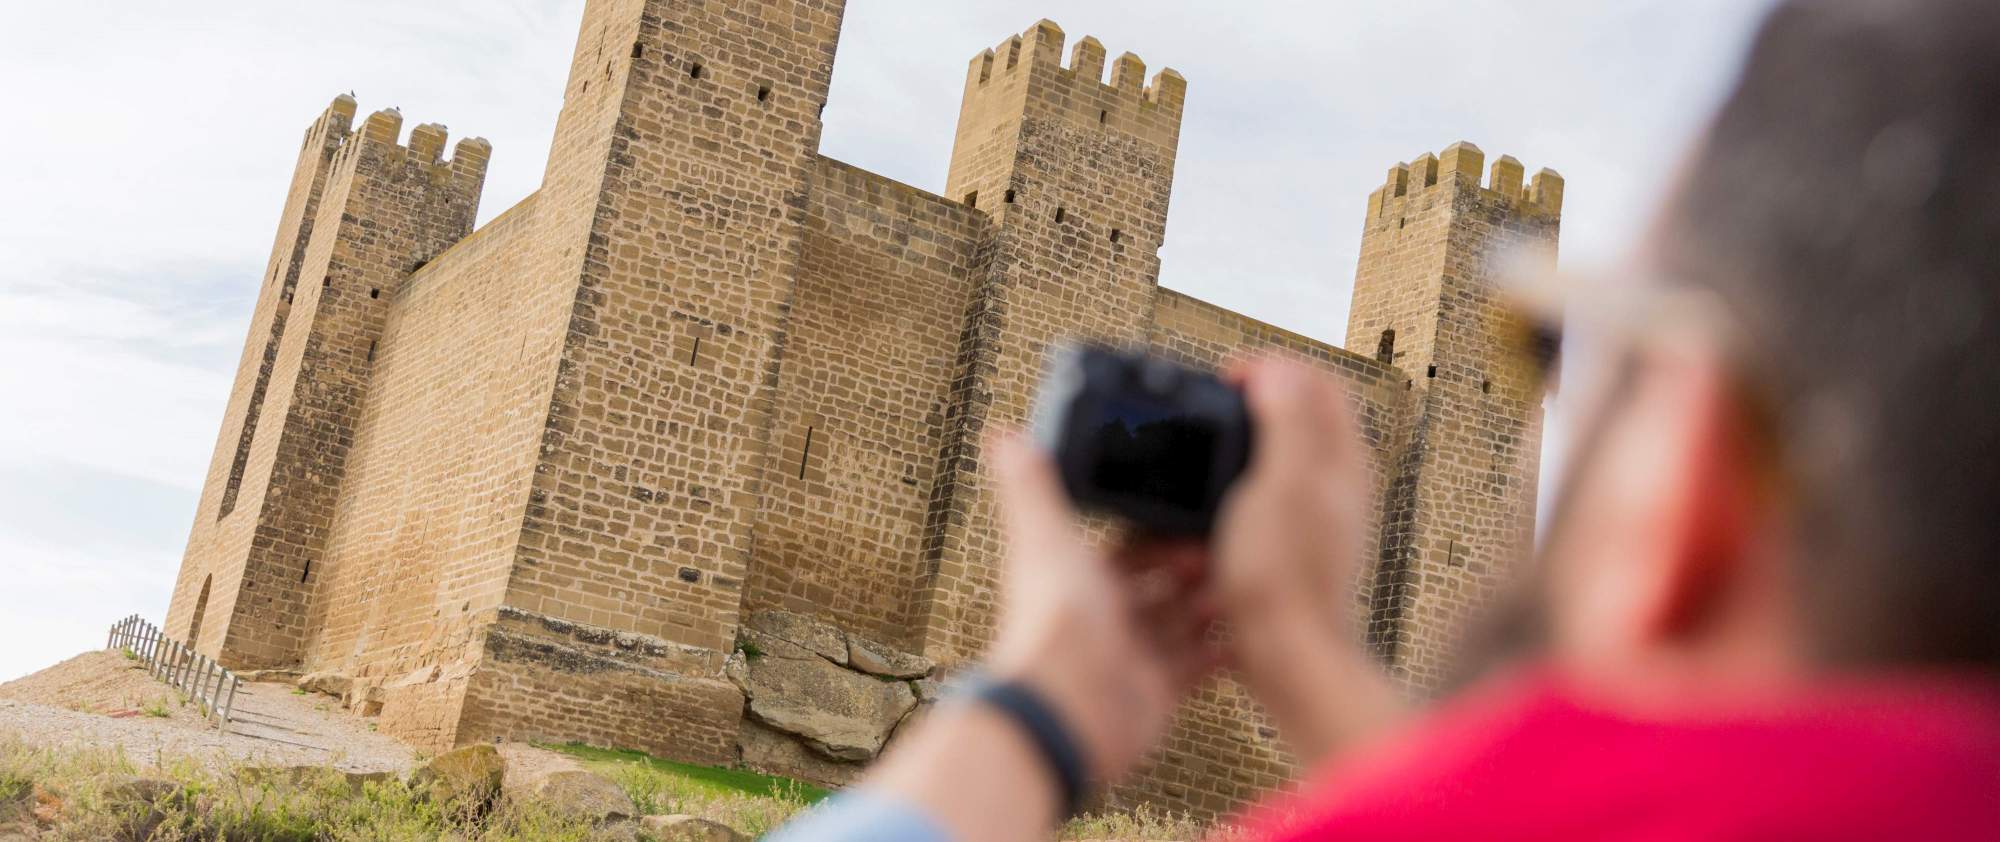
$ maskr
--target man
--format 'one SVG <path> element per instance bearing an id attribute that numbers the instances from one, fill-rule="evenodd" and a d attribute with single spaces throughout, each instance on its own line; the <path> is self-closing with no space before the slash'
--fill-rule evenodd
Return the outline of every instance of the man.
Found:
<path id="1" fill-rule="evenodd" d="M 1284 738 L 1311 771 L 1298 792 L 1250 813 L 1248 839 L 1765 839 L 2000 838 L 2000 431 L 2000 9 L 1988 0 L 1794 0 L 1767 19 L 1737 87 L 1697 149 L 1625 279 L 1625 318 L 1605 325 L 1612 365 L 1578 444 L 1505 659 L 1432 711 L 1409 711 L 1348 633 L 1354 537 L 1362 527 L 1368 486 L 1339 388 L 1294 364 L 1263 360 L 1235 368 L 1260 429 L 1254 465 L 1233 492 L 1210 546 L 1136 546 L 1104 559 L 1082 542 L 1044 457 L 1014 441 L 995 448 L 1010 538 L 1006 610 L 982 690 L 941 710 L 851 793 L 779 836 L 787 840 L 988 840 L 1045 838 L 1081 778 L 1117 780 L 1161 734 L 1181 693 L 1224 656 L 1279 722 Z M 1205 633 L 1218 617 L 1232 627 L 1226 651 L 1212 651 Z"/>

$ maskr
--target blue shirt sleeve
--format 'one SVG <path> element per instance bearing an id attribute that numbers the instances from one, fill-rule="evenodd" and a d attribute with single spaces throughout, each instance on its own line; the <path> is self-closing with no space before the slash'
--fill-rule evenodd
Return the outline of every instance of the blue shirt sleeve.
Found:
<path id="1" fill-rule="evenodd" d="M 950 836 L 928 816 L 913 806 L 894 798 L 858 789 L 844 792 L 813 808 L 805 814 L 764 838 L 764 842 L 951 842 Z"/>

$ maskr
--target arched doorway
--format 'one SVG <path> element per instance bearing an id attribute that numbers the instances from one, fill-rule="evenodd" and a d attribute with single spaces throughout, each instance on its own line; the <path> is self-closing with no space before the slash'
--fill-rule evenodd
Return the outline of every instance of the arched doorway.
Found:
<path id="1" fill-rule="evenodd" d="M 212 575 L 205 578 L 193 610 L 186 642 L 189 646 L 197 646 L 207 604 L 209 598 Z"/>

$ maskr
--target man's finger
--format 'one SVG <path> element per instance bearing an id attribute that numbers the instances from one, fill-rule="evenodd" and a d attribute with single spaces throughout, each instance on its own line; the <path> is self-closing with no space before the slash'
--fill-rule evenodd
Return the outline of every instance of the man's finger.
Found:
<path id="1" fill-rule="evenodd" d="M 995 439 L 989 449 L 994 453 L 994 465 L 1002 516 L 1011 547 L 1029 552 L 1016 554 L 1040 558 L 1049 557 L 1045 550 L 1067 539 L 1073 530 L 1073 510 L 1052 463 L 1040 450 L 1016 435 L 1005 435 Z"/>

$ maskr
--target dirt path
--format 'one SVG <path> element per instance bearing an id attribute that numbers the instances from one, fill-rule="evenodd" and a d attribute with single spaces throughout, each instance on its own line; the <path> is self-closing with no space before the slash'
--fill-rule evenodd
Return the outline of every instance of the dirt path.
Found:
<path id="1" fill-rule="evenodd" d="M 118 653 L 93 651 L 0 687 L 0 735 L 16 735 L 33 746 L 115 749 L 145 767 L 187 759 L 216 768 L 243 763 L 278 766 L 324 765 L 350 771 L 403 771 L 413 766 L 414 754 L 396 741 L 373 732 L 370 721 L 343 712 L 331 697 L 298 694 L 288 683 L 243 684 L 228 730 L 219 729 L 202 719 L 196 707 L 182 704 L 178 694 Z"/>

